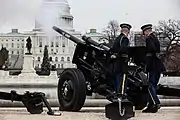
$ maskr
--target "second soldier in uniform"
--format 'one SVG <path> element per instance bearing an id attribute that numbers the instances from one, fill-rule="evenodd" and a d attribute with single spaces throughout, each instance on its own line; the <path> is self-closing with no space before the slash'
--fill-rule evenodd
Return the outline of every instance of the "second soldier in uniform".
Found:
<path id="1" fill-rule="evenodd" d="M 152 30 L 152 24 L 146 24 L 141 27 L 143 34 L 144 36 L 145 34 L 146 42 L 146 71 L 148 74 L 148 86 L 149 97 L 148 104 L 147 108 L 142 112 L 150 112 L 154 113 L 157 112 L 160 107 L 160 102 L 157 95 L 156 91 L 158 82 L 159 82 L 160 77 L 161 73 L 165 71 L 165 68 L 159 57 L 158 58 L 160 51 L 160 44 L 157 37 L 155 35 Z"/>

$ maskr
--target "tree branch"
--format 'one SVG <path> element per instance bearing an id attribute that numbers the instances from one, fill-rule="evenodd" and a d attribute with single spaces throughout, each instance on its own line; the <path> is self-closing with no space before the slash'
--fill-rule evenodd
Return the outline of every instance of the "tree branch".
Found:
<path id="1" fill-rule="evenodd" d="M 120 28 L 119 29 L 119 25 L 117 21 L 113 20 L 109 21 L 109 22 L 107 26 L 103 32 L 104 34 L 105 32 L 105 37 L 109 42 L 109 43 L 111 46 L 117 36 L 117 34 Z"/>

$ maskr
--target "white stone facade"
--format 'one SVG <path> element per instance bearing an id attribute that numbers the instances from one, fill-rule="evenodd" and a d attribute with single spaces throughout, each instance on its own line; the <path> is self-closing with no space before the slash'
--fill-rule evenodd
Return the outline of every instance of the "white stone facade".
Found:
<path id="1" fill-rule="evenodd" d="M 26 46 L 26 40 L 29 36 L 30 37 L 32 41 L 32 51 L 34 59 L 33 66 L 40 69 L 43 58 L 44 48 L 45 45 L 49 46 L 48 47 L 49 57 L 51 61 L 51 65 L 55 65 L 56 68 L 71 68 L 76 66 L 72 64 L 72 60 L 73 54 L 75 47 L 75 43 L 69 40 L 52 30 L 50 31 L 54 33 L 50 36 L 45 29 L 46 29 L 43 23 L 39 23 L 38 18 L 35 21 L 35 29 L 31 31 L 24 33 L 18 33 L 18 29 L 12 29 L 14 30 L 10 33 L 6 34 L 2 34 L 0 37 L 0 45 L 8 48 L 6 49 L 9 50 L 9 54 L 11 57 L 12 53 L 14 55 L 22 54 L 26 53 L 27 49 L 25 48 Z M 73 17 L 70 12 L 70 8 L 67 1 L 65 0 L 44 0 L 43 6 L 42 8 L 47 11 L 44 12 L 47 13 L 49 12 L 51 15 L 51 9 L 48 8 L 56 8 L 57 11 L 58 9 L 58 14 L 56 17 L 56 26 L 61 28 L 62 29 L 79 38 L 81 38 L 81 36 L 80 32 L 76 32 L 73 28 Z"/>
<path id="2" fill-rule="evenodd" d="M 34 58 L 35 62 L 34 67 L 37 66 L 36 67 L 40 68 L 42 63 L 43 57 L 44 46 L 46 45 L 48 46 L 48 50 L 51 63 L 51 65 L 55 65 L 56 68 L 71 68 L 76 66 L 72 64 L 72 59 L 75 47 L 75 43 L 69 40 L 52 30 L 51 33 L 53 35 L 49 35 L 46 30 L 48 26 L 47 27 L 44 23 L 40 24 L 41 20 L 37 20 L 39 19 L 37 17 L 35 25 L 35 29 L 30 33 L 33 39 L 33 50 Z M 61 29 L 65 30 L 71 34 L 77 37 L 81 37 L 81 34 L 73 29 L 73 17 L 70 12 L 70 6 L 69 6 L 67 1 L 65 0 L 44 0 L 44 3 L 42 8 L 44 12 L 44 14 L 53 14 L 54 11 L 58 11 L 58 14 L 52 17 L 55 17 L 55 21 L 51 21 L 53 20 L 51 18 L 50 21 L 55 22 L 56 26 L 61 28 Z M 46 18 L 45 23 L 47 19 L 47 22 L 50 20 Z M 43 13 L 42 16 L 43 18 Z"/>
<path id="3" fill-rule="evenodd" d="M 47 45 L 48 47 L 49 56 L 51 63 L 51 65 L 55 65 L 56 68 L 71 68 L 76 66 L 73 64 L 72 63 L 73 54 L 75 49 L 75 43 L 67 39 L 59 34 L 57 34 L 57 36 L 50 37 L 50 38 L 44 33 L 39 31 L 35 33 L 37 34 L 31 35 L 31 37 L 33 41 L 33 47 L 34 63 L 34 67 L 36 67 L 40 68 L 43 60 L 44 46 Z M 75 32 L 71 32 L 67 31 L 77 37 L 80 37 L 80 34 Z M 51 41 L 47 43 L 46 41 Z"/>
<path id="4" fill-rule="evenodd" d="M 19 33 L 17 29 L 12 29 L 12 32 L 5 34 L 0 34 L 0 50 L 2 47 L 6 47 L 6 48 L 9 52 L 10 55 L 24 54 L 24 43 L 26 36 L 23 36 L 25 35 Z"/>
<path id="5" fill-rule="evenodd" d="M 88 32 L 85 34 L 84 35 L 88 37 L 91 37 L 93 41 L 94 39 L 96 42 L 103 43 L 107 43 L 109 42 L 105 39 L 104 38 L 105 35 L 101 33 L 97 32 L 97 30 L 95 29 L 90 29 L 89 32 Z"/>

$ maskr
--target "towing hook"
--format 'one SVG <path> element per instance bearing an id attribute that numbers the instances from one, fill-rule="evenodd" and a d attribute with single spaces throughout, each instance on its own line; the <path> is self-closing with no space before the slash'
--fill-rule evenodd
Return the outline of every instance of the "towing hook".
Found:
<path id="1" fill-rule="evenodd" d="M 122 106 L 122 102 L 121 98 L 118 98 L 119 108 L 119 112 L 120 116 L 124 116 L 125 112 L 125 110 Z"/>

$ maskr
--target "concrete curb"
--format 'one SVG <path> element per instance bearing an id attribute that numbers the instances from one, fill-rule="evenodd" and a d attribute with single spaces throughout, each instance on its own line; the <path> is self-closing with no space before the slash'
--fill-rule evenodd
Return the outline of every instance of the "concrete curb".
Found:
<path id="1" fill-rule="evenodd" d="M 104 99 L 86 99 L 84 106 L 85 107 L 104 107 L 105 105 L 110 103 L 108 100 Z M 162 107 L 163 106 L 180 106 L 180 99 L 160 99 Z M 0 107 L 22 107 L 25 106 L 21 103 L 23 102 L 15 102 L 17 101 L 13 102 L 4 100 L 1 100 L 0 103 Z M 48 99 L 49 102 L 52 107 L 58 107 L 59 105 L 58 100 L 54 99 Z"/>

